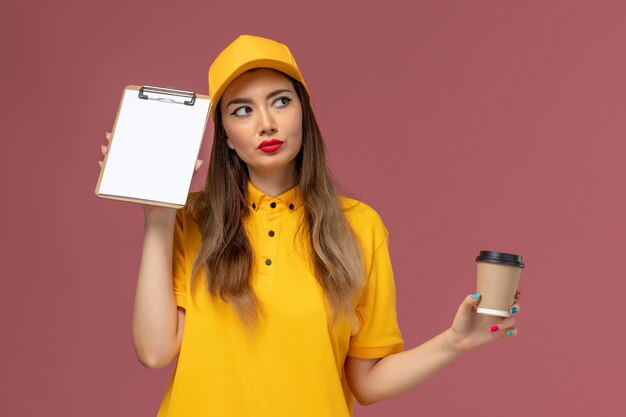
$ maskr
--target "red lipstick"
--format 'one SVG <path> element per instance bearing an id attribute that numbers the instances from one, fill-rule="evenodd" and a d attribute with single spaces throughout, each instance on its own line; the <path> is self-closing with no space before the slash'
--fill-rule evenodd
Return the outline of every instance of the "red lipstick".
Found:
<path id="1" fill-rule="evenodd" d="M 276 151 L 282 146 L 283 142 L 277 139 L 272 139 L 268 141 L 263 141 L 257 148 L 266 153 L 272 153 Z"/>

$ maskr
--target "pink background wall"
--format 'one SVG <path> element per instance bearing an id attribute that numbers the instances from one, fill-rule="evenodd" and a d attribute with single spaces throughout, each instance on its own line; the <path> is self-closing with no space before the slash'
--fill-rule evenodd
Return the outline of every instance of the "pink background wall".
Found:
<path id="1" fill-rule="evenodd" d="M 275 38 L 291 46 L 313 94 L 314 107 L 327 141 L 332 169 L 348 194 L 377 208 L 389 230 L 398 292 L 398 315 L 408 349 L 447 328 L 463 296 L 474 291 L 475 257 L 481 248 L 522 254 L 526 260 L 518 337 L 492 344 L 461 359 L 421 388 L 392 400 L 356 409 L 356 416 L 469 416 L 626 415 L 622 389 L 626 367 L 622 349 L 626 336 L 621 319 L 624 281 L 626 142 L 626 4 L 621 1 L 386 1 L 369 7 L 365 1 L 99 1 L 1 1 L 0 10 L 2 151 L 0 165 L 3 200 L 0 219 L 0 253 L 2 268 L 0 403 L 5 416 L 155 416 L 172 368 L 155 371 L 142 368 L 135 358 L 131 338 L 131 313 L 143 234 L 143 218 L 140 206 L 100 199 L 94 193 L 104 132 L 112 127 L 123 87 L 128 84 L 166 85 L 207 93 L 206 69 L 218 52 L 241 32 Z M 210 125 L 201 154 L 206 160 L 211 137 Z M 201 187 L 205 166 L 191 189 Z"/>

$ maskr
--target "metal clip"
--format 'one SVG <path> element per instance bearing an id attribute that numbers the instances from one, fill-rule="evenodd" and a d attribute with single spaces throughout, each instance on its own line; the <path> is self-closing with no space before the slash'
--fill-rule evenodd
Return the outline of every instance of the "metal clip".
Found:
<path id="1" fill-rule="evenodd" d="M 139 91 L 139 98 L 147 100 L 152 99 L 160 101 L 167 102 L 183 104 L 193 106 L 195 103 L 196 96 L 194 92 L 182 90 L 178 90 L 170 88 L 157 87 L 153 86 L 142 86 Z M 147 93 L 151 93 L 163 95 L 168 95 L 178 97 L 188 98 L 189 100 L 181 102 L 173 99 L 157 98 L 152 98 L 148 97 Z"/>

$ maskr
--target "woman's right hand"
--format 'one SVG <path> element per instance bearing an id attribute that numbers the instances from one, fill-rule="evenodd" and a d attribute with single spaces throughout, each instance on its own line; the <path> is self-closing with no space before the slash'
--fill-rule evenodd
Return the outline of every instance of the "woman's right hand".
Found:
<path id="1" fill-rule="evenodd" d="M 142 204 L 145 221 L 150 223 L 154 222 L 173 221 L 176 213 L 176 209 L 164 207 Z M 194 175 L 197 173 L 203 164 L 203 160 L 197 159 L 194 170 Z M 108 151 L 108 143 L 105 145 L 101 145 L 101 152 L 104 158 Z M 110 144 L 111 138 L 111 132 L 105 132 L 105 137 Z M 103 160 L 97 161 L 102 169 Z"/>

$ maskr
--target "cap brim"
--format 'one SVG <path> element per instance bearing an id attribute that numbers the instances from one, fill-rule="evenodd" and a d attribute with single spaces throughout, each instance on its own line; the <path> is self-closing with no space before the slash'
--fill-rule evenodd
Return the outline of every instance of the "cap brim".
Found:
<path id="1" fill-rule="evenodd" d="M 220 85 L 219 89 L 215 91 L 211 99 L 210 111 L 212 120 L 215 120 L 215 112 L 223 93 L 230 84 L 239 76 L 249 70 L 260 68 L 267 68 L 279 71 L 293 78 L 301 83 L 308 92 L 308 89 L 300 72 L 295 68 L 293 66 L 281 61 L 269 59 L 257 59 L 244 63 L 239 67 Z"/>

